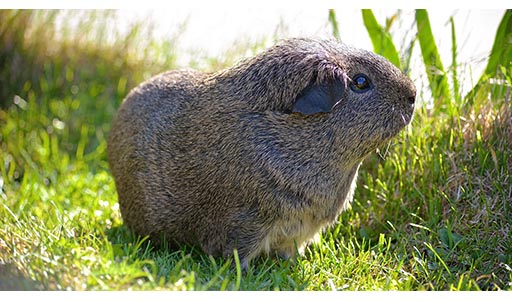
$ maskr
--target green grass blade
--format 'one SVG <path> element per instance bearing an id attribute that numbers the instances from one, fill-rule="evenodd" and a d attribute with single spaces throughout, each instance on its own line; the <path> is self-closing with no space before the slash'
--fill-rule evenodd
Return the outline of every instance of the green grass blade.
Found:
<path id="1" fill-rule="evenodd" d="M 362 9 L 362 15 L 365 27 L 366 27 L 374 48 L 374 52 L 375 52 L 385 57 L 389 60 L 396 66 L 401 69 L 399 54 L 393 42 L 390 34 L 383 27 L 379 25 L 371 9 Z"/>
<path id="2" fill-rule="evenodd" d="M 494 42 L 491 50 L 486 68 L 479 80 L 477 84 L 465 97 L 473 99 L 481 91 L 482 87 L 490 87 L 486 82 L 489 78 L 495 77 L 499 71 L 501 66 L 508 68 L 512 67 L 512 9 L 507 9 L 500 23 L 496 33 Z M 488 90 L 485 90 L 481 93 L 486 94 Z"/>
<path id="3" fill-rule="evenodd" d="M 333 36 L 334 36 L 336 40 L 341 41 L 338 24 L 335 11 L 334 9 L 329 9 L 329 15 L 328 19 L 330 24 L 331 24 L 333 32 Z"/>
<path id="4" fill-rule="evenodd" d="M 485 70 L 485 74 L 491 75 L 495 74 L 498 70 L 500 65 L 510 64 L 512 60 L 512 8 L 506 11 L 498 28 L 491 52 L 489 58 L 487 66 Z"/>
<path id="5" fill-rule="evenodd" d="M 416 21 L 418 32 L 418 39 L 419 41 L 423 59 L 435 104 L 440 104 L 451 99 L 449 86 L 444 68 L 437 48 L 431 28 L 428 13 L 425 9 L 418 9 L 416 12 Z"/>
<path id="6" fill-rule="evenodd" d="M 454 20 L 453 21 L 453 16 L 451 17 L 450 18 L 451 30 L 452 38 L 452 65 L 451 70 L 452 70 L 453 92 L 454 98 L 458 103 L 460 100 L 460 85 L 458 80 L 457 67 L 458 69 L 457 56 L 457 43 Z"/>
<path id="7" fill-rule="evenodd" d="M 236 279 L 235 286 L 234 290 L 238 291 L 240 289 L 241 277 L 241 265 L 240 260 L 238 254 L 238 252 L 235 248 L 234 252 L 234 256 L 236 269 Z"/>

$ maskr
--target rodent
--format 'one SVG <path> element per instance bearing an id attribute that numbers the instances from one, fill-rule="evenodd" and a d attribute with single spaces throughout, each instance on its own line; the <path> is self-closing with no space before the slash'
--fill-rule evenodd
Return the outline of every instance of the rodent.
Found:
<path id="1" fill-rule="evenodd" d="M 211 73 L 188 70 L 169 71 L 153 77 L 132 90 L 123 101 L 115 116 L 108 141 L 108 159 L 117 189 L 122 217 L 126 225 L 138 235 L 147 235 L 157 243 L 165 239 L 172 245 L 190 244 L 213 256 L 229 257 L 236 248 L 243 268 L 247 268 L 251 259 L 263 253 L 288 258 L 301 251 L 317 233 L 332 223 L 352 199 L 359 167 L 365 157 L 399 133 L 413 118 L 416 90 L 412 81 L 386 59 L 371 52 L 351 47 L 336 41 L 307 38 L 294 38 L 282 41 L 252 58 L 246 59 L 227 69 Z"/>

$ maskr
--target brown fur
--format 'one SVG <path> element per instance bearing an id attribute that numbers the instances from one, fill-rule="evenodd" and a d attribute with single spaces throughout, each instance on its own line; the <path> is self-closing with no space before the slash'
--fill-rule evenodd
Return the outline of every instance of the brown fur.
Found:
<path id="1" fill-rule="evenodd" d="M 126 224 L 139 235 L 149 235 L 157 242 L 163 235 L 169 242 L 186 243 L 201 247 L 206 253 L 216 256 L 229 256 L 237 249 L 244 267 L 260 252 L 277 253 L 285 257 L 293 256 L 297 247 L 300 251 L 320 230 L 332 223 L 351 200 L 360 163 L 366 155 L 387 142 L 412 120 L 415 92 L 414 84 L 387 60 L 370 52 L 349 47 L 336 42 L 307 39 L 292 39 L 283 42 L 254 57 L 226 70 L 210 74 L 188 71 L 172 71 L 158 75 L 131 91 L 122 104 L 114 121 L 108 144 L 108 158 L 118 191 L 121 213 Z M 335 82 L 344 88 L 343 96 L 331 112 L 310 114 L 292 113 L 295 101 L 306 88 L 327 82 Z M 361 73 L 368 75 L 374 87 L 366 93 L 356 93 L 350 87 L 352 77 Z"/>

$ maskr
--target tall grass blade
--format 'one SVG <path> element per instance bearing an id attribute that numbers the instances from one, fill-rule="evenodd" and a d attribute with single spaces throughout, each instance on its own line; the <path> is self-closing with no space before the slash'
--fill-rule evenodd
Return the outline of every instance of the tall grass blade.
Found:
<path id="1" fill-rule="evenodd" d="M 333 36 L 334 36 L 336 40 L 341 41 L 338 24 L 336 17 L 336 14 L 334 9 L 329 9 L 329 15 L 328 19 L 330 24 L 331 24 L 333 32 Z"/>
<path id="2" fill-rule="evenodd" d="M 445 72 L 433 35 L 430 24 L 429 16 L 427 11 L 423 9 L 418 9 L 415 14 L 418 33 L 418 38 L 427 75 L 435 104 L 441 106 L 445 101 L 449 101 L 451 99 L 450 90 Z"/>
<path id="3" fill-rule="evenodd" d="M 512 9 L 508 9 L 505 13 L 499 26 L 496 35 L 486 69 L 485 70 L 485 74 L 492 75 L 498 71 L 500 65 L 510 65 L 512 61 Z"/>
<path id="4" fill-rule="evenodd" d="M 389 60 L 396 66 L 401 69 L 399 54 L 393 42 L 390 34 L 383 27 L 379 25 L 371 9 L 362 9 L 362 15 L 364 23 L 370 37 L 375 52 L 385 57 Z"/>
<path id="5" fill-rule="evenodd" d="M 484 95 L 488 92 L 487 88 L 490 88 L 491 85 L 487 84 L 488 79 L 491 78 L 496 77 L 500 71 L 500 67 L 502 66 L 506 68 L 512 68 L 512 9 L 507 9 L 498 27 L 492 49 L 491 50 L 487 65 L 484 72 L 475 86 L 466 96 L 466 99 L 471 99 L 478 98 L 478 95 Z M 487 89 L 482 89 L 484 87 Z"/>
<path id="6" fill-rule="evenodd" d="M 234 252 L 234 256 L 236 271 L 236 279 L 235 286 L 234 290 L 238 291 L 240 289 L 241 277 L 242 272 L 241 271 L 241 266 L 240 261 L 237 250 L 235 248 Z"/>
<path id="7" fill-rule="evenodd" d="M 452 38 L 452 64 L 451 69 L 452 73 L 453 89 L 454 100 L 455 99 L 458 104 L 461 98 L 460 93 L 460 85 L 458 80 L 457 67 L 458 69 L 457 58 L 457 41 L 454 21 L 453 17 L 454 16 L 450 17 L 451 30 Z"/>

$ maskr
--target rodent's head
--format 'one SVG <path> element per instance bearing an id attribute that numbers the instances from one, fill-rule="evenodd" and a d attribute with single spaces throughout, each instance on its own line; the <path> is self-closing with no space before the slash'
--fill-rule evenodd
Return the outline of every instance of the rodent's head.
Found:
<path id="1" fill-rule="evenodd" d="M 289 39 L 271 48 L 261 54 L 219 74 L 217 80 L 227 80 L 224 84 L 230 85 L 236 98 L 249 104 L 252 110 L 270 112 L 277 118 L 294 126 L 302 126 L 306 128 L 320 128 L 334 139 L 340 139 L 333 145 L 341 145 L 361 157 L 381 146 L 394 136 L 412 120 L 416 93 L 414 85 L 410 79 L 386 59 L 369 51 L 353 48 L 335 41 L 327 40 Z"/>

